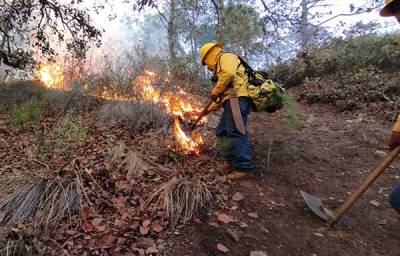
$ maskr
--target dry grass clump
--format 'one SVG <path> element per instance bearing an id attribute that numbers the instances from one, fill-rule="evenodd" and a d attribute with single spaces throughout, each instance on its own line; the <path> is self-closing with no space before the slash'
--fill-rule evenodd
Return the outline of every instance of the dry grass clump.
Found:
<path id="1" fill-rule="evenodd" d="M 44 90 L 39 84 L 34 81 L 12 81 L 4 84 L 0 84 L 0 102 L 3 102 L 0 106 L 0 110 L 4 110 L 9 108 L 14 105 L 18 105 L 23 103 L 34 99 L 38 99 Z"/>
<path id="2" fill-rule="evenodd" d="M 82 196 L 79 184 L 77 179 L 69 182 L 63 181 L 58 177 L 52 179 L 35 177 L 31 178 L 27 177 L 18 177 L 10 181 L 0 192 L 3 196 L 8 191 L 13 190 L 13 192 L 7 196 L 0 199 L 0 213 L 2 216 L 2 224 L 9 225 L 21 222 L 35 222 L 36 225 L 43 225 L 44 228 L 58 224 L 64 216 L 69 216 L 80 211 L 82 202 Z"/>
<path id="3" fill-rule="evenodd" d="M 155 104 L 148 103 L 134 102 L 113 102 L 103 105 L 99 110 L 99 117 L 102 122 L 108 122 L 113 120 L 117 120 L 125 122 L 131 129 L 134 134 L 142 132 L 151 129 L 157 129 L 162 128 L 166 129 L 171 122 L 171 117 L 166 114 L 161 107 Z"/>
<path id="4" fill-rule="evenodd" d="M 0 256 L 31 256 L 35 254 L 33 254 L 27 250 L 24 241 L 20 240 L 12 240 L 0 239 Z"/>
<path id="5" fill-rule="evenodd" d="M 158 190 L 153 193 L 147 201 L 146 206 L 153 204 L 153 210 L 157 210 L 159 207 L 165 211 L 171 220 L 173 227 L 177 224 L 180 219 L 184 223 L 189 220 L 202 209 L 213 206 L 213 200 L 219 200 L 212 194 L 223 194 L 214 182 L 207 180 L 207 177 L 197 176 L 186 176 L 181 178 L 174 177 L 166 183 L 161 186 Z M 214 193 L 216 191 L 219 193 Z"/>
<path id="6" fill-rule="evenodd" d="M 127 173 L 127 178 L 131 178 L 138 177 L 142 176 L 145 171 L 149 168 L 148 164 L 142 159 L 143 157 L 139 152 L 130 150 L 127 154 L 125 161 Z"/>

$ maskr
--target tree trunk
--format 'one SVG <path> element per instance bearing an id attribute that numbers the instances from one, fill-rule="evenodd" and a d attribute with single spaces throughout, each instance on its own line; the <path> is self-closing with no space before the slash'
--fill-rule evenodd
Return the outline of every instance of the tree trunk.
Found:
<path id="1" fill-rule="evenodd" d="M 168 21 L 168 26 L 167 30 L 168 34 L 168 44 L 170 57 L 171 63 L 174 63 L 176 59 L 175 33 L 174 22 L 176 9 L 176 5 L 175 0 L 170 0 L 170 9 Z"/>
<path id="2" fill-rule="evenodd" d="M 223 11 L 223 0 L 212 0 L 212 1 L 215 11 L 217 17 L 216 32 L 216 41 L 219 42 L 223 42 L 223 28 L 224 26 L 222 9 Z"/>
<path id="3" fill-rule="evenodd" d="M 309 12 L 307 0 L 302 0 L 301 3 L 301 14 L 299 27 L 300 47 L 300 52 L 303 53 L 307 54 L 308 40 L 309 33 L 308 32 L 309 25 L 308 16 L 308 12 Z"/>

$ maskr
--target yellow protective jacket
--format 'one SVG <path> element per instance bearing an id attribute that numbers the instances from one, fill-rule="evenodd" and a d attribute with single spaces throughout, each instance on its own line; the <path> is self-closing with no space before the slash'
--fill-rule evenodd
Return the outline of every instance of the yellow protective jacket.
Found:
<path id="1" fill-rule="evenodd" d="M 205 62 L 209 70 L 213 71 L 218 78 L 218 82 L 214 87 L 212 91 L 212 95 L 218 95 L 222 98 L 221 102 L 217 103 L 213 103 L 208 110 L 213 111 L 217 110 L 222 107 L 223 103 L 227 100 L 230 92 L 229 84 L 232 83 L 233 89 L 236 90 L 238 97 L 249 97 L 248 86 L 248 78 L 245 73 L 245 69 L 242 64 L 240 66 L 240 61 L 237 55 L 230 53 L 224 53 L 220 48 L 216 47 L 206 56 Z"/>
<path id="2" fill-rule="evenodd" d="M 400 132 L 400 115 L 399 115 L 396 123 L 393 129 L 394 132 Z"/>

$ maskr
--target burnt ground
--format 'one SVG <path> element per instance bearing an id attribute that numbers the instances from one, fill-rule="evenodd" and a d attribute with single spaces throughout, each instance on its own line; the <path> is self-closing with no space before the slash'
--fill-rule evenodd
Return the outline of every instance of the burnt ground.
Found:
<path id="1" fill-rule="evenodd" d="M 296 127 L 286 125 L 282 114 L 270 115 L 252 115 L 249 126 L 255 157 L 254 161 L 257 166 L 257 174 L 243 181 L 233 183 L 230 187 L 229 197 L 238 191 L 245 197 L 237 203 L 230 199 L 225 211 L 215 211 L 200 217 L 201 224 L 199 220 L 176 231 L 164 255 L 250 255 L 250 251 L 262 251 L 269 255 L 400 255 L 400 223 L 397 215 L 388 202 L 388 195 L 399 179 L 400 163 L 397 159 L 345 216 L 347 225 L 341 229 L 330 228 L 307 208 L 300 195 L 300 191 L 304 190 L 321 198 L 325 204 L 333 208 L 339 205 L 383 158 L 387 148 L 387 142 L 392 124 L 384 123 L 360 111 L 345 113 L 339 113 L 325 105 L 315 105 L 311 106 L 299 105 L 295 110 L 301 118 L 301 123 Z M 225 225 L 216 218 L 220 212 L 232 217 L 233 221 Z M 218 242 L 230 250 L 224 253 L 217 249 Z"/>

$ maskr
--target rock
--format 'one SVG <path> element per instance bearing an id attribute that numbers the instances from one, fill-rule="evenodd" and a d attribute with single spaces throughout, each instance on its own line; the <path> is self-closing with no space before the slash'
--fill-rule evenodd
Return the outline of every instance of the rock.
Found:
<path id="1" fill-rule="evenodd" d="M 248 213 L 248 216 L 252 218 L 258 218 L 259 217 L 257 213 L 253 212 Z"/>
<path id="2" fill-rule="evenodd" d="M 232 197 L 232 200 L 237 202 L 242 200 L 244 197 L 240 192 L 236 192 Z"/>
<path id="3" fill-rule="evenodd" d="M 376 150 L 378 151 L 375 151 L 375 155 L 379 157 L 383 158 L 388 154 L 385 152 L 380 150 Z"/>
<path id="4" fill-rule="evenodd" d="M 226 224 L 230 223 L 231 221 L 232 223 L 232 218 L 229 216 L 225 214 L 218 214 L 217 219 L 222 222 Z"/>
<path id="5" fill-rule="evenodd" d="M 261 251 L 251 251 L 250 254 L 250 256 L 268 256 L 265 252 Z"/>
<path id="6" fill-rule="evenodd" d="M 225 246 L 222 244 L 218 243 L 217 245 L 217 249 L 220 251 L 225 253 L 229 251 L 229 249 Z"/>
<path id="7" fill-rule="evenodd" d="M 314 235 L 319 237 L 323 237 L 325 236 L 321 233 L 313 233 Z"/>
<path id="8" fill-rule="evenodd" d="M 379 202 L 375 200 L 371 200 L 370 202 L 369 200 L 369 203 L 377 207 L 380 207 L 381 206 L 381 202 L 380 204 Z"/>

